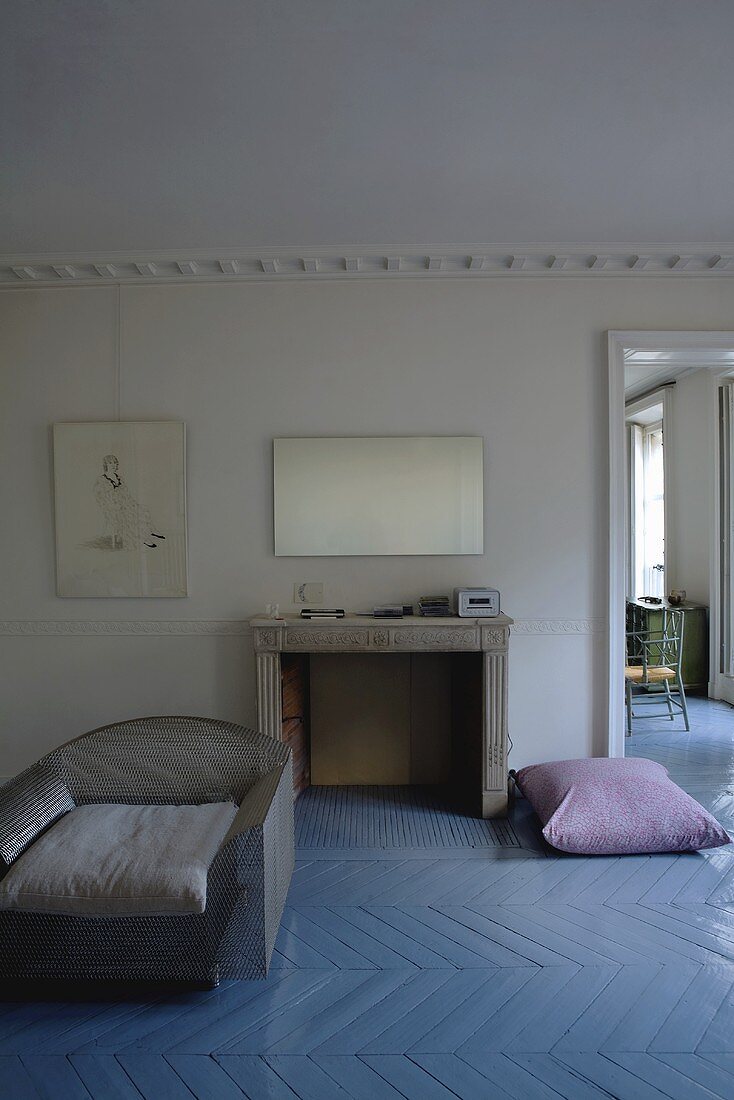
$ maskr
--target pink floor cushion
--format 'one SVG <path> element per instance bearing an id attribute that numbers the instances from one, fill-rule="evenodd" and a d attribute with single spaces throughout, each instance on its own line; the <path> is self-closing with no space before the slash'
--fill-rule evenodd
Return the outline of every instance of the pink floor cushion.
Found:
<path id="1" fill-rule="evenodd" d="M 516 783 L 541 820 L 544 838 L 555 848 L 577 854 L 615 855 L 689 851 L 715 847 L 731 843 L 730 837 L 710 813 L 669 778 L 667 770 L 656 762 L 641 758 L 610 759 L 596 758 L 558 761 L 525 767 L 516 774 Z"/>

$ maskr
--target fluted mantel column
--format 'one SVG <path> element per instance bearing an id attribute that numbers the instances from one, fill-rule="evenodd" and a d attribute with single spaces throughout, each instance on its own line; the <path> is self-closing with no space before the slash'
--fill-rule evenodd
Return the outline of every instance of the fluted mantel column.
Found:
<path id="1" fill-rule="evenodd" d="M 483 697 L 483 817 L 500 816 L 506 812 L 508 800 L 507 739 L 507 652 L 497 651 L 484 652 L 483 669 L 484 686 Z"/>
<path id="2" fill-rule="evenodd" d="M 254 634 L 256 654 L 256 671 L 258 722 L 259 729 L 264 733 L 278 740 L 282 740 L 282 697 L 281 658 L 280 654 L 282 630 L 276 624 L 269 627 L 255 627 Z"/>

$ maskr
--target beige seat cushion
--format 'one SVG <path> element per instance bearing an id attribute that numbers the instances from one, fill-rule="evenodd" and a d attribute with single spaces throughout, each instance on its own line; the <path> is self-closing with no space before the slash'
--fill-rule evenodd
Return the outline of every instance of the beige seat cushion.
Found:
<path id="1" fill-rule="evenodd" d="M 206 906 L 207 871 L 238 810 L 230 801 L 195 806 L 133 806 L 108 804 L 79 806 L 58 821 L 17 859 L 0 883 L 0 908 L 95 916 L 118 916 L 148 914 L 202 913 Z"/>
<path id="2" fill-rule="evenodd" d="M 634 682 L 644 682 L 653 683 L 675 678 L 676 674 L 675 670 L 665 666 L 648 667 L 646 682 L 644 679 L 644 670 L 642 666 L 627 666 L 625 669 L 625 678 Z"/>

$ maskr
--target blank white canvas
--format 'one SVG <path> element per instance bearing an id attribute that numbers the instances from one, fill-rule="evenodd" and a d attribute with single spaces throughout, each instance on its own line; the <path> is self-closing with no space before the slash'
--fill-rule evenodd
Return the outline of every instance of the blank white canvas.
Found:
<path id="1" fill-rule="evenodd" d="M 187 595 L 185 480 L 185 427 L 182 422 L 159 422 L 59 423 L 54 426 L 54 468 L 57 564 L 57 595 L 67 597 L 179 597 Z M 117 459 L 116 472 L 104 464 L 108 455 Z"/>
<path id="2" fill-rule="evenodd" d="M 357 437 L 353 438 L 282 438 L 274 440 L 274 495 L 275 551 L 277 556 L 400 555 L 462 555 L 483 553 L 483 440 L 478 437 Z"/>

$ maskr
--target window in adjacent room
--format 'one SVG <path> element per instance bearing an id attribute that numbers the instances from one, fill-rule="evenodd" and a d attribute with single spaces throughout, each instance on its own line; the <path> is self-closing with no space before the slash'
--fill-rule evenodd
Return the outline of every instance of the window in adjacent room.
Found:
<path id="1" fill-rule="evenodd" d="M 642 409 L 637 408 L 627 419 L 629 508 L 628 519 L 627 586 L 629 598 L 645 596 L 663 597 L 665 593 L 665 494 L 662 403 L 654 403 Z"/>

